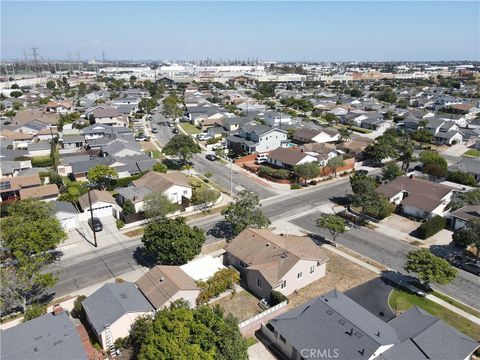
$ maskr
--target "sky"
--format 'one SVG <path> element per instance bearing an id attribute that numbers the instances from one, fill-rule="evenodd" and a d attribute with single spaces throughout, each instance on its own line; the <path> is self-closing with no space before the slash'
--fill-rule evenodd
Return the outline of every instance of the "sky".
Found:
<path id="1" fill-rule="evenodd" d="M 79 54 L 82 60 L 102 59 L 102 51 L 107 59 L 191 60 L 196 59 L 241 59 L 256 58 L 267 61 L 393 61 L 480 60 L 480 1 L 444 1 L 402 2 L 382 1 L 338 1 L 334 2 L 318 1 L 303 2 L 297 1 L 266 2 L 228 1 L 207 2 L 155 1 L 148 2 L 138 1 L 82 1 L 30 2 L 1 0 L 1 59 L 23 59 L 25 50 L 30 57 L 34 45 L 43 59 L 76 59 Z"/>

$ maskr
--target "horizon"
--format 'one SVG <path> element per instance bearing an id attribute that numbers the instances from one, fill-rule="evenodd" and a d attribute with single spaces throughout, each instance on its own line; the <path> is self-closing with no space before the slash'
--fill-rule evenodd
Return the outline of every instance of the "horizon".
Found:
<path id="1" fill-rule="evenodd" d="M 386 2 L 261 2 L 257 3 L 236 1 L 220 2 L 132 2 L 128 1 L 84 2 L 2 1 L 1 50 L 2 60 L 21 60 L 32 56 L 31 47 L 39 47 L 39 55 L 45 60 L 99 60 L 103 58 L 113 61 L 173 61 L 256 59 L 260 61 L 295 62 L 411 62 L 478 61 L 480 57 L 480 40 L 479 25 L 480 3 L 476 1 Z M 392 14 L 401 21 L 392 21 Z"/>

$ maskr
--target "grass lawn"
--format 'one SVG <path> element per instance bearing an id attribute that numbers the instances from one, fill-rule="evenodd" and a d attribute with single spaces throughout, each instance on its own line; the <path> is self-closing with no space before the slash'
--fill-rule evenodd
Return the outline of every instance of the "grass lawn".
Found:
<path id="1" fill-rule="evenodd" d="M 179 125 L 186 133 L 190 135 L 195 134 L 197 134 L 201 132 L 197 127 L 192 124 L 188 123 L 183 123 Z"/>
<path id="2" fill-rule="evenodd" d="M 150 150 L 150 152 L 151 152 L 154 159 L 163 159 L 165 158 L 162 153 L 158 150 Z"/>
<path id="3" fill-rule="evenodd" d="M 480 326 L 474 323 L 427 299 L 399 290 L 394 290 L 390 296 L 389 300 L 389 304 L 392 309 L 397 312 L 402 312 L 407 310 L 416 305 L 432 315 L 437 317 L 443 320 L 453 327 L 476 340 L 480 340 Z"/>
<path id="4" fill-rule="evenodd" d="M 248 347 L 255 345 L 258 341 L 257 338 L 253 336 L 254 337 L 247 338 L 246 340 L 247 344 L 247 348 Z"/>
<path id="5" fill-rule="evenodd" d="M 470 149 L 468 150 L 464 153 L 463 154 L 462 156 L 479 157 L 480 157 L 480 150 L 474 149 Z"/>
<path id="6" fill-rule="evenodd" d="M 480 311 L 478 311 L 470 307 L 460 303 L 454 299 L 442 293 L 436 292 L 438 291 L 433 291 L 433 295 L 456 307 L 468 313 L 480 318 Z"/>

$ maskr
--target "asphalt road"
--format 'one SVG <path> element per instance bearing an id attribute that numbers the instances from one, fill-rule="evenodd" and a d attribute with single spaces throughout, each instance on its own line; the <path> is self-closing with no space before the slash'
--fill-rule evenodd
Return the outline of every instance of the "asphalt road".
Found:
<path id="1" fill-rule="evenodd" d="M 367 228 L 364 227 L 360 228 L 352 228 L 346 234 L 339 235 L 337 239 L 338 243 L 378 262 L 396 271 L 404 272 L 403 268 L 406 253 L 410 251 L 418 248 L 405 242 L 384 235 Z M 433 287 L 475 308 L 479 308 L 480 300 L 480 277 L 459 269 L 458 277 L 451 283 L 446 285 L 434 285 Z M 327 230 L 316 228 L 315 221 L 321 213 L 315 212 L 290 221 L 296 225 L 314 234 L 318 234 L 328 239 L 331 239 Z"/>

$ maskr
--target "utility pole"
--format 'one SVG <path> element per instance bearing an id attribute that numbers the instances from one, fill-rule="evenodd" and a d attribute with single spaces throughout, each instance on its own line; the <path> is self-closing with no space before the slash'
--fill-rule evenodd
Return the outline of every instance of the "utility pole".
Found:
<path id="1" fill-rule="evenodd" d="M 233 196 L 233 182 L 232 165 L 233 159 L 229 159 L 230 167 L 230 195 Z"/>
<path id="2" fill-rule="evenodd" d="M 88 193 L 89 207 L 91 218 L 91 228 L 93 232 L 94 240 L 94 247 L 98 247 L 97 242 L 95 227 L 93 221 L 93 213 L 91 199 L 90 190 L 91 184 L 89 184 L 87 185 Z"/>

